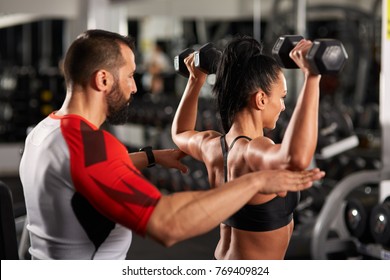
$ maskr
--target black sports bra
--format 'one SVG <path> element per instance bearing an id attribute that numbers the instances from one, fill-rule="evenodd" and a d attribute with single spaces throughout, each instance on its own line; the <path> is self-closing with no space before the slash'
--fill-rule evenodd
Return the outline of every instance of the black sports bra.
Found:
<path id="1" fill-rule="evenodd" d="M 251 231 L 268 231 L 280 228 L 289 224 L 293 217 L 293 212 L 297 205 L 298 205 L 300 194 L 299 192 L 288 192 L 285 198 L 277 196 L 271 200 L 263 204 L 251 205 L 247 204 L 222 223 L 237 229 Z M 250 141 L 253 140 L 246 136 L 239 136 L 234 139 L 228 149 L 226 144 L 225 135 L 222 135 L 220 139 L 224 161 L 224 178 L 226 183 L 228 179 L 227 161 L 229 152 L 233 147 L 235 143 L 238 139 L 244 138 Z"/>

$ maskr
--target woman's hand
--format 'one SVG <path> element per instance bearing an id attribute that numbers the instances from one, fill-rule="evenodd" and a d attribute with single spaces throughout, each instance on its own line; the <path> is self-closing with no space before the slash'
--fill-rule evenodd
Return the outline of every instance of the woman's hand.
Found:
<path id="1" fill-rule="evenodd" d="M 305 74 L 310 75 L 314 75 L 311 70 L 308 62 L 306 58 L 306 56 L 313 44 L 311 40 L 302 39 L 291 51 L 289 55 L 290 57 Z"/>
<path id="2" fill-rule="evenodd" d="M 196 54 L 192 53 L 184 59 L 184 61 L 190 74 L 189 79 L 193 79 L 198 81 L 204 83 L 207 77 L 207 74 L 206 74 L 199 69 L 200 68 L 195 67 L 195 55 Z"/>

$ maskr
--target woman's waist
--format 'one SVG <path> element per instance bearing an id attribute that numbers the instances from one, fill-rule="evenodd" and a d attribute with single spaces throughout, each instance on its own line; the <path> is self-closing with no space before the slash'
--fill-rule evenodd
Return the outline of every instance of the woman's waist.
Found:
<path id="1" fill-rule="evenodd" d="M 221 235 L 220 242 L 222 246 L 219 248 L 225 248 L 225 252 L 221 252 L 220 258 L 241 259 L 283 259 L 293 232 L 293 220 L 287 225 L 275 230 L 263 232 L 258 232 L 248 231 L 231 228 L 225 225 L 221 225 Z"/>

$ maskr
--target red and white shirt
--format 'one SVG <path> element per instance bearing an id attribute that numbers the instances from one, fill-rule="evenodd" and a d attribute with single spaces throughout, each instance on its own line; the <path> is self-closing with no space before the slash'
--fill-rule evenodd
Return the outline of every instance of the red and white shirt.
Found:
<path id="1" fill-rule="evenodd" d="M 20 167 L 20 176 L 23 187 L 27 210 L 27 215 L 31 246 L 29 251 L 34 259 L 125 259 L 132 240 L 132 230 L 141 235 L 145 235 L 147 223 L 161 195 L 159 191 L 149 182 L 142 175 L 135 167 L 130 159 L 126 147 L 108 132 L 99 129 L 82 117 L 75 115 L 57 116 L 52 113 L 32 130 L 27 137 Z"/>

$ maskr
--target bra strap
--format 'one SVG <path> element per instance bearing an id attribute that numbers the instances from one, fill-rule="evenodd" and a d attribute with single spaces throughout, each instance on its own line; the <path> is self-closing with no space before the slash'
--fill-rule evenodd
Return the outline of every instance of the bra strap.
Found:
<path id="1" fill-rule="evenodd" d="M 224 181 L 226 184 L 227 180 L 227 159 L 228 153 L 226 145 L 225 135 L 222 135 L 220 138 L 220 140 L 222 151 L 224 163 Z"/>
<path id="2" fill-rule="evenodd" d="M 228 150 L 227 147 L 226 142 L 225 135 L 220 136 L 220 140 L 222 151 L 224 163 L 224 182 L 226 183 L 228 180 L 228 175 L 227 160 L 229 151 L 231 150 L 235 143 L 238 139 L 244 138 L 250 141 L 252 140 L 252 139 L 246 136 L 240 135 L 242 136 L 237 136 L 232 142 Z"/>
<path id="3" fill-rule="evenodd" d="M 250 141 L 252 140 L 251 138 L 243 135 L 239 136 L 237 136 L 233 141 L 229 147 L 229 151 L 231 150 L 236 141 L 242 138 L 244 138 Z"/>

